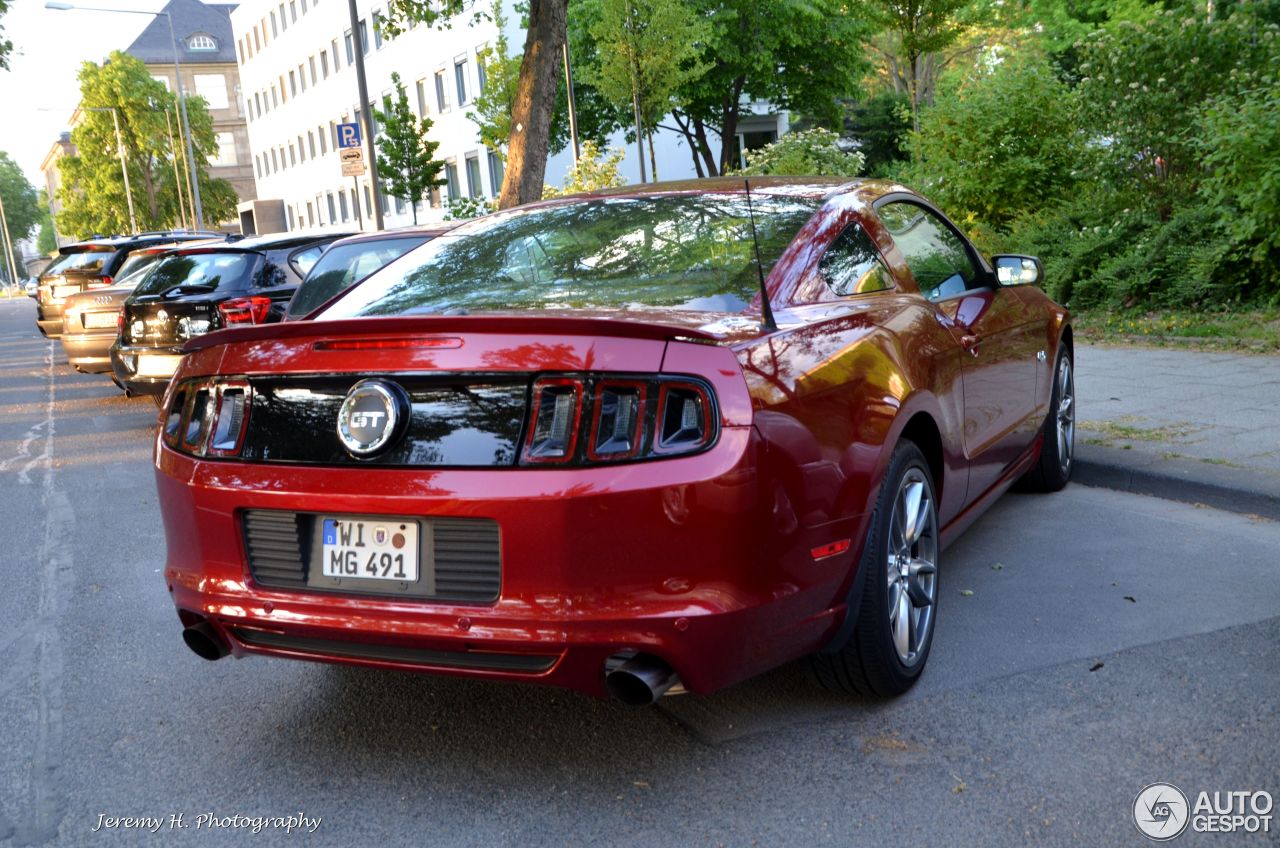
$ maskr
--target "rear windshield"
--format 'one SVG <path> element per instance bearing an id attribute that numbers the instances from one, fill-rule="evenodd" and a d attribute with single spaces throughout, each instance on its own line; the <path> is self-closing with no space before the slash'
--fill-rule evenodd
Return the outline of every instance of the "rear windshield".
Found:
<path id="1" fill-rule="evenodd" d="M 152 252 L 138 252 L 129 255 L 114 275 L 118 278 L 124 278 L 157 262 L 164 254 Z"/>
<path id="2" fill-rule="evenodd" d="M 376 240 L 364 240 L 349 244 L 336 246 L 328 250 L 312 268 L 289 304 L 288 313 L 293 316 L 308 314 L 337 294 L 363 279 L 413 248 L 428 241 L 427 235 Z"/>
<path id="3" fill-rule="evenodd" d="M 213 252 L 207 253 L 169 255 L 154 264 L 145 278 L 135 289 L 135 295 L 163 294 L 172 291 L 185 291 L 189 292 L 222 290 L 227 291 L 246 289 L 260 258 L 260 254 L 245 252 Z"/>
<path id="4" fill-rule="evenodd" d="M 617 197 L 575 202 L 485 217 L 431 241 L 379 271 L 323 312 L 323 318 L 490 310 L 667 306 L 700 311 L 742 311 L 760 289 L 747 200 L 741 194 L 708 194 L 694 196 Z M 753 195 L 755 224 L 765 274 L 821 203 L 816 199 Z"/>
<path id="5" fill-rule="evenodd" d="M 62 255 L 53 261 L 44 271 L 41 276 L 54 276 L 71 271 L 81 273 L 101 273 L 104 267 L 115 254 L 116 250 L 108 249 L 102 250 L 88 249 Z"/>

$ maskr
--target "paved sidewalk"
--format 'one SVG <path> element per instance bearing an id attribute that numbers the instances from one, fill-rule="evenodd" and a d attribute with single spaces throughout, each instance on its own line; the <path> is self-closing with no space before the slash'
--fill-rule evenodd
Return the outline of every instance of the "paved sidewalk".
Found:
<path id="1" fill-rule="evenodd" d="M 1077 471 L 1082 482 L 1111 486 L 1280 518 L 1280 357 L 1172 350 L 1080 345 L 1076 352 L 1077 390 Z"/>

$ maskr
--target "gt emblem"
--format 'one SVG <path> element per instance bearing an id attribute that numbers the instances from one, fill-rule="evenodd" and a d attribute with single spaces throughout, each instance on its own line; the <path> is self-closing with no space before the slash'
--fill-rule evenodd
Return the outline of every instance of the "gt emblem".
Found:
<path id="1" fill-rule="evenodd" d="M 367 379 L 356 383 L 348 392 L 339 411 L 336 430 L 339 439 L 348 452 L 358 458 L 372 457 L 388 447 L 402 434 L 408 422 L 409 402 L 403 390 L 397 384 L 375 379 Z"/>

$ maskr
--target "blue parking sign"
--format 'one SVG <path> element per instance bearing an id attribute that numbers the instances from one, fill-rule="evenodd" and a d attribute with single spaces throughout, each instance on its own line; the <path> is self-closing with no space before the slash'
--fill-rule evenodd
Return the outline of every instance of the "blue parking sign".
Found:
<path id="1" fill-rule="evenodd" d="M 361 135 L 359 123 L 341 123 L 337 125 L 338 148 L 359 148 L 361 145 Z"/>

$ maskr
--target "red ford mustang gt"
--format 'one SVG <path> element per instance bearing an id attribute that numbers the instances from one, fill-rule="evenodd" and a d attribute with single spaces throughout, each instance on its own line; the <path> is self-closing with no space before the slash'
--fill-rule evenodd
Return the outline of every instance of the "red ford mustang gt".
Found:
<path id="1" fill-rule="evenodd" d="M 1036 288 L 1041 265 L 1029 256 L 983 258 L 940 211 L 902 186 L 873 181 L 724 179 L 642 186 L 533 204 L 468 223 L 396 259 L 308 321 L 217 332 L 192 340 L 163 402 L 154 460 L 169 549 L 165 576 L 191 648 L 205 658 L 257 654 L 551 684 L 647 704 L 675 686 L 704 694 L 806 655 L 820 680 L 833 687 L 888 696 L 910 688 L 927 663 L 939 605 L 940 551 L 1012 484 L 1055 491 L 1071 473 L 1074 423 L 1071 329 L 1067 312 Z"/>

